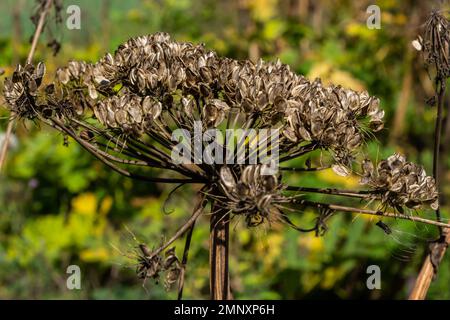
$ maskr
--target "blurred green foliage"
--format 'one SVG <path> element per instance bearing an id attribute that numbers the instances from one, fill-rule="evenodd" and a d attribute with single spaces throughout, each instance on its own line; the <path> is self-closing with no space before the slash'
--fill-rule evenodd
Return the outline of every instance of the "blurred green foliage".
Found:
<path id="1" fill-rule="evenodd" d="M 411 52 L 410 43 L 431 6 L 413 1 L 377 1 L 382 13 L 382 29 L 369 31 L 365 23 L 368 1 L 294 0 L 236 0 L 230 1 L 198 0 L 70 1 L 82 8 L 82 30 L 57 29 L 49 22 L 51 32 L 62 44 L 61 53 L 54 58 L 42 39 L 35 60 L 45 60 L 50 73 L 71 59 L 95 60 L 132 36 L 164 30 L 178 40 L 202 42 L 221 54 L 236 58 L 265 59 L 279 58 L 300 73 L 356 89 L 365 89 L 380 98 L 387 113 L 387 128 L 366 148 L 372 158 L 377 159 L 398 151 L 423 164 L 430 173 L 434 110 L 425 106 L 424 101 L 430 94 L 430 83 L 417 56 Z M 158 299 L 175 298 L 176 293 L 149 281 L 144 284 L 135 276 L 135 250 L 139 241 L 156 246 L 188 217 L 196 187 L 183 186 L 164 203 L 171 190 L 170 186 L 132 181 L 106 169 L 71 140 L 64 146 L 62 136 L 47 128 L 37 128 L 32 122 L 17 125 L 5 172 L 0 175 L 0 298 L 29 298 Z M 374 226 L 377 220 L 355 215 L 335 214 L 324 237 L 299 233 L 286 227 L 277 225 L 246 229 L 243 224 L 232 221 L 231 256 L 231 283 L 234 297 L 240 299 L 357 298 L 406 298 L 420 267 L 428 241 L 436 237 L 436 229 L 407 222 L 386 220 L 393 230 L 391 236 Z M 27 41 L 33 30 L 29 18 L 33 1 L 7 1 L 0 3 L 0 11 L 5 18 L 0 21 L 0 66 L 10 75 L 16 63 L 24 61 L 29 45 Z M 186 279 L 185 298 L 208 298 L 208 244 L 209 225 L 205 216 L 194 231 Z M 289 178 L 291 183 L 312 186 L 358 187 L 357 177 L 340 178 L 329 171 L 294 175 Z M 450 256 L 448 253 L 428 294 L 430 299 L 450 299 Z M 79 264 L 82 271 L 82 291 L 66 289 L 66 267 L 71 264 Z M 366 288 L 366 267 L 372 264 L 380 265 L 382 273 L 382 289 L 371 291 Z M 313 223 L 315 212 L 307 212 L 295 222 L 305 225 Z M 0 108 L 0 130 L 6 127 L 7 111 Z M 175 244 L 180 255 L 183 245 L 181 241 Z M 432 218 L 433 212 L 423 212 L 424 216 Z M 301 166 L 304 158 L 294 163 Z M 444 185 L 450 180 L 446 173 Z M 404 108 L 404 116 L 397 111 Z"/>

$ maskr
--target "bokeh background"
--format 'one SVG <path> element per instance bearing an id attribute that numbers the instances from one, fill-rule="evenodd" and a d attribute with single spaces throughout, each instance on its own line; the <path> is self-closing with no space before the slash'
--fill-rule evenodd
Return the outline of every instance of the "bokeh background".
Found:
<path id="1" fill-rule="evenodd" d="M 132 36 L 164 31 L 181 41 L 203 42 L 209 48 L 229 57 L 252 60 L 277 58 L 311 79 L 319 76 L 326 83 L 335 83 L 357 90 L 367 89 L 371 95 L 378 96 L 386 113 L 386 128 L 365 147 L 373 160 L 399 152 L 420 163 L 431 173 L 433 131 L 435 110 L 424 103 L 433 93 L 432 84 L 417 53 L 411 44 L 430 10 L 442 6 L 441 1 L 251 0 L 98 0 L 64 0 L 63 24 L 57 27 L 51 18 L 37 50 L 34 61 L 46 61 L 48 75 L 72 59 L 94 61 Z M 155 247 L 191 214 L 194 190 L 187 186 L 180 189 L 166 200 L 171 190 L 170 186 L 131 181 L 107 169 L 70 140 L 64 146 L 64 137 L 49 129 L 28 122 L 17 124 L 5 170 L 0 175 L 0 298 L 55 299 L 174 299 L 177 292 L 164 290 L 164 284 L 144 283 L 136 277 L 133 252 L 140 241 Z M 378 220 L 356 215 L 338 214 L 330 221 L 329 230 L 323 237 L 298 233 L 285 226 L 275 225 L 270 228 L 247 229 L 244 225 L 232 223 L 231 252 L 231 284 L 234 297 L 240 299 L 406 299 L 420 267 L 429 241 L 436 238 L 436 229 L 408 222 L 385 220 L 394 231 L 390 236 L 374 225 Z M 0 79 L 11 75 L 16 64 L 25 61 L 33 28 L 29 18 L 35 5 L 33 0 L 2 0 L 0 4 L 0 66 L 5 72 Z M 201 299 L 209 297 L 208 262 L 208 220 L 205 216 L 198 224 L 193 236 L 185 288 L 185 298 Z M 338 178 L 330 169 L 322 172 L 290 176 L 291 184 L 358 188 L 358 178 Z M 429 299 L 450 299 L 450 254 L 447 254 L 429 292 Z M 82 274 L 82 290 L 66 289 L 66 267 L 71 264 L 80 265 Z M 81 9 L 81 30 L 69 30 L 65 27 L 66 7 L 76 3 Z M 366 267 L 372 264 L 381 266 L 382 290 L 368 290 Z M 381 29 L 368 29 L 366 9 L 372 3 L 381 7 Z M 8 112 L 0 105 L 0 142 L 7 124 Z M 46 44 L 54 38 L 62 45 L 56 57 Z M 450 172 L 443 176 L 443 194 L 449 195 Z M 301 221 L 311 223 L 315 212 L 306 212 Z M 434 213 L 424 211 L 421 215 L 432 219 Z M 177 252 L 181 253 L 184 244 L 177 243 Z M 444 203 L 444 214 L 448 219 L 448 205 Z M 446 156 L 446 168 L 450 164 L 450 157 Z M 450 132 L 446 132 L 445 140 L 449 142 Z"/>

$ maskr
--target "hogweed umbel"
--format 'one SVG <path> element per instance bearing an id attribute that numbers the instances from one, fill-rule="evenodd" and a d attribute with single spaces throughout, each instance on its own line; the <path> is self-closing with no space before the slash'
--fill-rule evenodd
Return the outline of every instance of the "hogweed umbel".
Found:
<path id="1" fill-rule="evenodd" d="M 417 217 L 411 211 L 404 213 L 405 208 L 438 207 L 438 194 L 433 177 L 426 175 L 424 169 L 399 155 L 394 155 L 376 165 L 365 158 L 363 144 L 383 127 L 384 112 L 379 106 L 379 100 L 365 92 L 358 92 L 338 86 L 324 86 L 319 79 L 311 81 L 291 71 L 289 67 L 279 62 L 260 62 L 240 61 L 222 57 L 200 45 L 173 41 L 168 34 L 158 33 L 131 39 L 118 47 L 114 54 L 107 54 L 95 64 L 74 61 L 57 70 L 55 78 L 47 84 L 43 84 L 45 64 L 18 66 L 12 77 L 5 80 L 5 98 L 15 117 L 40 121 L 75 139 L 80 145 L 112 169 L 126 176 L 151 182 L 182 184 L 195 183 L 203 185 L 198 195 L 199 199 L 192 215 L 166 243 L 157 249 L 142 255 L 138 272 L 140 277 L 157 277 L 160 270 L 170 270 L 170 282 L 179 281 L 180 298 L 192 230 L 195 223 L 209 202 L 211 209 L 211 298 L 224 299 L 229 297 L 228 278 L 228 220 L 240 216 L 248 227 L 281 222 L 299 231 L 322 234 L 327 230 L 326 221 L 336 212 L 345 211 L 408 219 L 448 227 L 445 223 Z M 213 128 L 223 132 L 228 129 L 257 130 L 275 128 L 279 132 L 275 162 L 283 164 L 290 160 L 308 156 L 318 149 L 329 155 L 316 168 L 309 157 L 304 168 L 282 167 L 275 172 L 265 172 L 270 163 L 264 162 L 252 163 L 248 154 L 242 162 L 209 163 L 202 161 L 187 163 L 174 161 L 170 154 L 180 141 L 172 138 L 175 130 L 183 129 L 192 136 L 199 121 L 204 133 Z M 294 172 L 324 170 L 331 167 L 337 174 L 345 176 L 354 171 L 361 176 L 361 184 L 368 188 L 362 190 L 341 190 L 287 185 L 285 177 Z M 310 193 L 359 198 L 372 205 L 373 209 L 346 207 L 342 205 L 309 201 L 306 196 Z M 270 143 L 255 144 L 262 137 L 258 133 L 243 139 L 233 146 L 235 152 L 273 153 L 275 147 Z M 170 264 L 165 265 L 161 253 L 185 233 L 187 237 L 182 263 L 169 251 Z M 314 224 L 306 227 L 296 225 L 290 217 L 303 213 L 306 206 L 316 208 L 318 216 Z M 147 168 L 163 170 L 165 177 L 157 176 Z M 219 150 L 229 148 L 216 140 Z M 354 165 L 361 161 L 361 170 Z M 195 148 L 187 148 L 194 154 Z M 386 212 L 391 207 L 395 212 Z"/>

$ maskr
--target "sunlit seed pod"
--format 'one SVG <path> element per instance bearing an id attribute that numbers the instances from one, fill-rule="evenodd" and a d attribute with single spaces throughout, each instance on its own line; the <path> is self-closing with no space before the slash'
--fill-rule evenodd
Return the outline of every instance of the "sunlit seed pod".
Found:
<path id="1" fill-rule="evenodd" d="M 142 101 L 141 105 L 144 115 L 148 114 L 152 112 L 153 100 L 150 96 L 146 96 Z"/>
<path id="2" fill-rule="evenodd" d="M 88 91 L 89 95 L 92 99 L 96 99 L 98 98 L 98 94 L 94 86 L 95 85 L 89 84 L 88 85 Z"/>
<path id="3" fill-rule="evenodd" d="M 359 100 L 359 96 L 356 92 L 349 90 L 347 92 L 347 108 L 353 111 L 355 111 L 360 107 Z"/>
<path id="4" fill-rule="evenodd" d="M 232 173 L 230 168 L 227 166 L 222 166 L 222 168 L 220 170 L 220 175 L 221 183 L 227 188 L 231 190 L 235 188 L 236 184 L 236 181 Z"/>
<path id="5" fill-rule="evenodd" d="M 303 139 L 305 141 L 312 141 L 312 138 L 308 130 L 301 126 L 299 126 L 298 129 L 298 133 L 302 140 Z"/>
<path id="6" fill-rule="evenodd" d="M 158 79 L 156 74 L 149 74 L 147 78 L 147 86 L 152 90 L 153 90 L 157 87 L 158 83 Z"/>
<path id="7" fill-rule="evenodd" d="M 403 181 L 397 181 L 397 182 L 391 185 L 389 189 L 390 191 L 395 192 L 399 192 L 403 189 L 404 185 Z"/>
<path id="8" fill-rule="evenodd" d="M 374 167 L 373 162 L 368 159 L 364 159 L 361 164 L 361 168 L 364 176 L 372 176 L 374 172 Z"/>
<path id="9" fill-rule="evenodd" d="M 394 171 L 395 173 L 395 170 L 399 170 L 404 164 L 405 166 L 406 159 L 405 157 L 400 155 L 401 154 L 395 154 L 387 158 L 387 163 L 390 169 Z"/>
<path id="10" fill-rule="evenodd" d="M 114 115 L 115 117 L 115 122 L 120 126 L 122 126 L 129 123 L 128 118 L 128 116 L 127 112 L 123 109 L 119 109 L 118 111 L 117 109 Z"/>
<path id="11" fill-rule="evenodd" d="M 349 150 L 351 150 L 355 149 L 361 145 L 362 139 L 359 133 L 357 133 L 351 136 L 347 136 L 347 145 Z"/>
<path id="12" fill-rule="evenodd" d="M 70 76 L 74 78 L 74 79 L 78 78 L 80 71 L 80 66 L 79 62 L 74 61 L 70 61 L 68 65 L 68 69 Z"/>
<path id="13" fill-rule="evenodd" d="M 114 64 L 114 60 L 113 56 L 109 53 L 107 53 L 104 58 L 105 62 L 108 64 L 112 65 Z"/>
<path id="14" fill-rule="evenodd" d="M 246 184 L 249 185 L 253 182 L 255 177 L 255 173 L 257 166 L 253 165 L 246 166 L 241 176 L 241 181 Z"/>
<path id="15" fill-rule="evenodd" d="M 258 108 L 259 110 L 263 110 L 267 105 L 268 104 L 268 100 L 267 96 L 264 92 L 260 91 L 258 94 L 257 101 Z"/>
<path id="16" fill-rule="evenodd" d="M 375 132 L 377 132 L 384 128 L 384 123 L 381 121 L 372 121 L 369 123 L 369 127 Z"/>
<path id="17" fill-rule="evenodd" d="M 339 164 L 336 164 L 332 165 L 332 170 L 337 174 L 341 176 L 348 176 L 350 173 L 349 169 L 343 165 Z"/>
<path id="18" fill-rule="evenodd" d="M 268 209 L 272 200 L 272 195 L 270 194 L 263 194 L 261 198 L 259 200 L 258 198 L 257 205 L 259 209 L 264 211 Z"/>
<path id="19" fill-rule="evenodd" d="M 129 77 L 130 82 L 134 85 L 137 84 L 137 68 L 132 68 L 130 72 Z"/>
<path id="20" fill-rule="evenodd" d="M 143 118 L 142 115 L 142 113 L 140 105 L 135 102 L 134 103 L 130 103 L 127 107 L 126 105 L 126 110 L 128 113 L 130 117 L 132 122 L 137 123 L 141 123 Z"/>
<path id="21" fill-rule="evenodd" d="M 115 118 L 115 113 L 110 104 L 109 103 L 106 107 L 106 125 L 112 128 L 117 128 L 118 126 L 118 125 Z"/>
<path id="22" fill-rule="evenodd" d="M 210 68 L 205 66 L 206 67 L 201 67 L 199 70 L 200 75 L 203 82 L 208 83 L 212 82 L 212 73 Z"/>
<path id="23" fill-rule="evenodd" d="M 66 69 L 59 68 L 56 73 L 58 79 L 61 83 L 66 84 L 70 81 L 70 76 L 69 78 L 68 70 Z"/>
<path id="24" fill-rule="evenodd" d="M 144 70 L 140 69 L 138 69 L 137 74 L 137 85 L 140 91 L 143 92 L 145 91 L 146 87 L 146 75 Z"/>
<path id="25" fill-rule="evenodd" d="M 105 106 L 101 103 L 99 103 L 94 109 L 93 107 L 94 114 L 101 124 L 105 125 L 107 124 L 106 120 L 107 116 L 107 112 Z"/>
<path id="26" fill-rule="evenodd" d="M 154 120 L 160 117 L 162 110 L 162 105 L 160 101 L 153 103 L 152 107 L 151 108 L 151 114 Z"/>
<path id="27" fill-rule="evenodd" d="M 212 126 L 216 126 L 220 123 L 223 118 L 221 114 L 223 112 L 217 108 L 214 104 L 210 103 L 209 103 L 207 104 L 206 104 L 203 110 L 203 117 L 208 127 Z"/>
<path id="28" fill-rule="evenodd" d="M 184 113 L 190 117 L 194 116 L 193 115 L 194 110 L 195 106 L 195 102 L 193 98 L 192 97 L 186 98 L 187 97 L 182 97 L 180 101 L 183 108 Z"/>
<path id="29" fill-rule="evenodd" d="M 405 184 L 406 189 L 408 193 L 410 193 L 416 196 L 419 196 L 421 188 L 422 187 L 418 184 Z M 393 192 L 395 188 L 393 186 Z"/>
<path id="30" fill-rule="evenodd" d="M 107 79 L 106 78 L 102 71 L 98 68 L 94 68 L 92 72 L 94 81 L 98 84 L 102 84 L 103 85 L 108 84 L 110 81 Z"/>
<path id="31" fill-rule="evenodd" d="M 283 131 L 283 135 L 292 142 L 296 143 L 298 140 L 297 141 L 297 136 L 292 128 L 288 128 Z"/>
<path id="32" fill-rule="evenodd" d="M 46 68 L 44 63 L 40 62 L 39 62 L 34 73 L 33 77 L 36 82 L 37 86 L 39 87 L 45 74 Z"/>

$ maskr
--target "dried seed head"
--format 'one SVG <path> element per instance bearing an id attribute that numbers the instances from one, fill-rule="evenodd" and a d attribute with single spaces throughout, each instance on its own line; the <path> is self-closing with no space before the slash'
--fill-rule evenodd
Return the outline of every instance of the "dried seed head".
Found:
<path id="1" fill-rule="evenodd" d="M 449 22 L 440 11 L 433 11 L 428 18 L 423 28 L 422 33 L 417 39 L 413 41 L 413 46 L 422 53 L 425 62 L 425 66 L 436 75 L 437 79 L 443 80 L 450 76 L 449 51 L 450 33 Z"/>
<path id="2" fill-rule="evenodd" d="M 362 166 L 363 176 L 360 183 L 369 185 L 372 189 L 381 194 L 382 202 L 387 205 L 394 207 L 404 206 L 415 209 L 423 205 L 428 205 L 435 210 L 439 207 L 438 198 L 438 192 L 436 187 L 434 178 L 426 175 L 426 173 L 422 166 L 406 161 L 405 157 L 398 154 L 394 154 L 386 159 L 381 161 L 375 170 L 372 163 L 367 160 L 363 162 Z"/>
<path id="3" fill-rule="evenodd" d="M 220 170 L 220 184 L 224 194 L 228 198 L 224 202 L 224 206 L 235 214 L 244 214 L 248 226 L 256 226 L 271 219 L 271 214 L 274 209 L 273 205 L 282 200 L 283 196 L 281 195 L 282 187 L 280 179 L 277 175 L 262 175 L 265 165 L 249 165 L 244 167 L 238 179 L 235 179 L 235 174 L 229 166 L 223 166 Z"/>
<path id="4" fill-rule="evenodd" d="M 164 282 L 166 289 L 170 289 L 173 284 L 178 281 L 181 271 L 181 264 L 175 253 L 175 247 L 168 249 L 165 253 L 164 258 L 159 254 L 154 254 L 145 244 L 140 244 L 139 248 L 141 252 L 138 256 L 138 265 L 136 271 L 140 279 L 153 279 L 158 283 L 161 273 L 166 273 Z"/>

